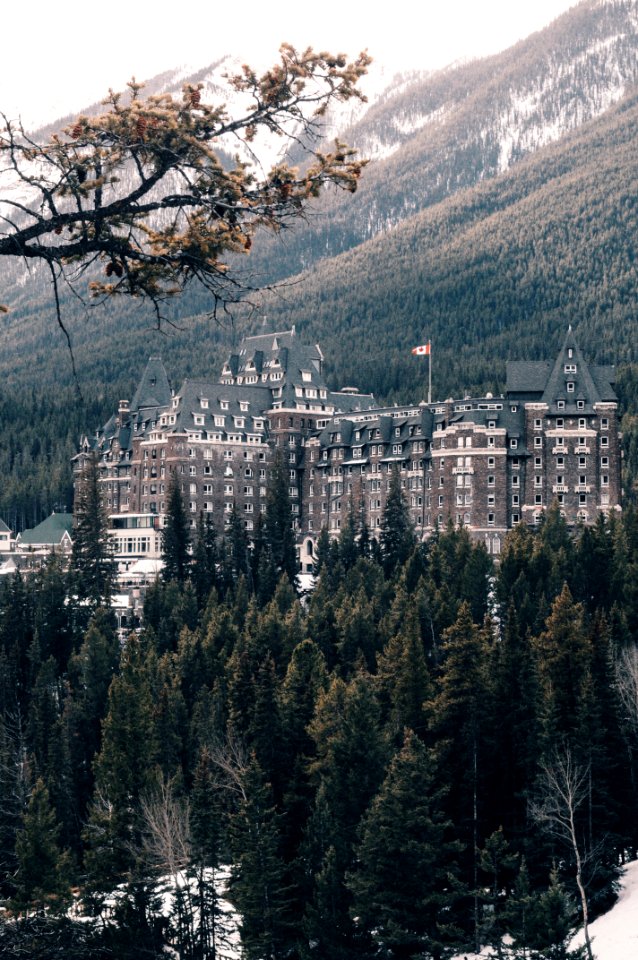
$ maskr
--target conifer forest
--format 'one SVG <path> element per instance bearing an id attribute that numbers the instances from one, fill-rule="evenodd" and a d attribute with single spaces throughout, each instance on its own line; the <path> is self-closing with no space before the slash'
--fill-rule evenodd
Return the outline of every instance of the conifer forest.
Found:
<path id="1" fill-rule="evenodd" d="M 175 379 L 209 379 L 243 336 L 295 327 L 302 340 L 322 343 L 327 387 L 372 393 L 378 404 L 425 402 L 429 385 L 412 352 L 418 343 L 432 345 L 435 397 L 500 395 L 508 360 L 534 362 L 556 353 L 571 323 L 594 366 L 613 365 L 622 439 L 623 508 L 569 529 L 556 502 L 533 528 L 522 523 L 507 532 L 497 560 L 461 526 L 440 527 L 425 541 L 413 530 L 397 473 L 373 536 L 355 499 L 336 537 L 312 534 L 313 585 L 299 578 L 288 469 L 274 469 L 249 538 L 237 507 L 218 528 L 174 487 L 167 492 L 161 575 L 146 591 L 141 622 L 119 629 L 112 604 L 118 585 L 95 473 L 75 485 L 73 548 L 68 564 L 52 554 L 37 571 L 0 576 L 0 960 L 464 960 L 604 960 L 588 927 L 616 902 L 623 865 L 638 857 L 638 187 L 638 0 L 584 0 L 543 31 L 494 56 L 399 80 L 364 113 L 325 113 L 328 106 L 364 107 L 358 87 L 371 61 L 281 47 L 281 64 L 260 78 L 245 66 L 232 87 L 256 101 L 242 122 L 205 97 L 218 89 L 222 61 L 192 75 L 174 98 L 163 73 L 151 81 L 147 100 L 138 83 L 77 119 L 60 135 L 45 128 L 32 138 L 5 117 L 0 139 L 7 175 L 19 174 L 24 194 L 3 191 L 0 304 L 0 517 L 15 536 L 74 504 L 72 460 L 114 410 L 127 408 L 149 354 L 160 356 Z M 250 169 L 259 126 L 290 141 L 283 158 L 262 179 Z M 320 139 L 323 115 L 357 150 Z M 219 134 L 248 150 L 233 160 Z M 155 191 L 160 173 L 167 185 L 160 204 Z M 312 76 L 324 85 L 320 97 L 306 84 Z M 34 160 L 50 172 L 37 182 Z"/>
<path id="2" fill-rule="evenodd" d="M 172 504 L 164 546 L 166 575 L 147 593 L 143 628 L 120 638 L 103 599 L 112 588 L 100 549 L 100 516 L 86 496 L 68 574 L 52 559 L 35 578 L 4 578 L 0 600 L 0 845 L 4 918 L 0 925 L 0 955 L 21 958 L 300 958 L 445 958 L 488 945 L 494 957 L 558 958 L 578 955 L 567 948 L 572 932 L 613 904 L 621 864 L 635 856 L 638 725 L 638 513 L 631 507 L 572 536 L 554 508 L 537 531 L 519 526 L 508 535 L 499 566 L 462 529 L 449 527 L 424 543 L 415 542 L 400 494 L 388 500 L 379 542 L 352 516 L 335 542 L 321 534 L 316 588 L 306 597 L 296 593 L 286 490 L 272 486 L 265 520 L 250 550 L 237 516 L 222 541 L 202 518 L 192 545 L 180 504 Z"/>

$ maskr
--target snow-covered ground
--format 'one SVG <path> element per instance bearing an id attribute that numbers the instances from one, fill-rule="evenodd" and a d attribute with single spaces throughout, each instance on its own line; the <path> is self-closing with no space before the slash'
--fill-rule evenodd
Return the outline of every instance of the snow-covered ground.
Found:
<path id="1" fill-rule="evenodd" d="M 590 933 L 595 957 L 599 960 L 637 960 L 638 956 L 638 860 L 626 865 L 622 880 L 622 888 L 617 902 L 609 912 L 596 919 L 590 926 Z M 574 940 L 574 945 L 584 943 L 583 934 L 578 934 Z"/>
<path id="2" fill-rule="evenodd" d="M 595 960 L 638 960 L 638 861 L 633 861 L 624 868 L 618 901 L 610 911 L 596 919 L 589 927 Z M 491 954 L 488 950 L 479 955 L 466 953 L 461 954 L 453 960 L 484 960 Z M 584 936 L 580 933 L 575 936 L 572 946 L 584 944 Z"/>

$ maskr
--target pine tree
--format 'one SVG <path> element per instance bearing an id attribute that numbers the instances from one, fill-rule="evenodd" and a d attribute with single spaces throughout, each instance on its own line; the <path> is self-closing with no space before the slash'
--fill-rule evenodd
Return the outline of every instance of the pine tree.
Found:
<path id="1" fill-rule="evenodd" d="M 231 817 L 230 832 L 233 860 L 228 895 L 240 915 L 240 931 L 243 953 L 247 960 L 277 960 L 286 955 L 286 948 L 293 936 L 288 915 L 289 905 L 284 879 L 285 872 L 280 853 L 280 838 L 279 819 L 274 806 L 271 788 L 254 756 L 242 776 L 242 797 L 238 809 Z"/>
<path id="2" fill-rule="evenodd" d="M 193 551 L 192 564 L 192 580 L 200 610 L 204 607 L 212 589 L 218 587 L 218 572 L 217 568 L 219 560 L 215 527 L 210 514 L 200 513 Z"/>
<path id="3" fill-rule="evenodd" d="M 319 954 L 338 958 L 348 956 L 352 948 L 354 931 L 349 911 L 350 896 L 341 894 L 335 899 L 335 891 L 342 888 L 346 872 L 353 868 L 357 826 L 382 781 L 388 746 L 380 725 L 380 713 L 372 678 L 364 673 L 356 675 L 349 684 L 334 676 L 325 693 L 320 694 L 309 731 L 314 741 L 316 754 L 310 765 L 311 780 L 316 784 L 315 804 L 308 823 L 303 852 L 307 870 L 312 878 L 312 889 L 307 898 L 305 928 L 309 940 L 317 942 Z"/>
<path id="4" fill-rule="evenodd" d="M 456 622 L 445 632 L 444 659 L 438 692 L 430 705 L 432 731 L 436 737 L 437 777 L 441 789 L 448 789 L 444 806 L 465 848 L 462 860 L 462 879 L 469 890 L 478 890 L 478 848 L 485 835 L 490 760 L 488 728 L 492 690 L 488 669 L 489 661 L 489 628 L 479 628 L 472 621 L 468 604 L 462 604 Z M 478 901 L 475 894 L 473 914 L 475 945 L 477 949 L 479 924 Z"/>
<path id="5" fill-rule="evenodd" d="M 353 895 L 351 913 L 357 930 L 374 949 L 374 953 L 392 958 L 404 958 L 441 955 L 458 932 L 449 928 L 450 906 L 454 899 L 455 856 L 459 846 L 447 837 L 451 825 L 444 817 L 440 809 L 434 783 L 432 764 L 424 744 L 410 731 L 406 731 L 403 746 L 391 762 L 387 775 L 363 820 L 359 829 L 360 840 L 355 852 L 356 868 L 347 875 L 347 884 Z"/>
<path id="6" fill-rule="evenodd" d="M 42 779 L 37 779 L 28 806 L 24 814 L 22 828 L 18 833 L 16 841 L 16 855 L 18 867 L 15 878 L 16 889 L 12 901 L 15 910 L 30 912 L 42 912 L 46 909 L 55 912 L 63 910 L 70 898 L 70 865 L 68 855 L 61 850 L 58 842 L 60 829 L 50 802 L 48 791 Z"/>
<path id="7" fill-rule="evenodd" d="M 162 576 L 165 582 L 175 581 L 181 584 L 185 582 L 189 575 L 191 562 L 189 522 L 178 476 L 173 473 L 169 486 L 164 527 L 162 531 L 162 557 L 164 565 Z"/>
<path id="8" fill-rule="evenodd" d="M 99 470 L 97 459 L 94 455 L 89 458 L 84 472 L 76 488 L 74 511 L 73 545 L 71 563 L 71 572 L 73 589 L 79 600 L 87 603 L 92 611 L 101 605 L 108 605 L 113 590 L 115 573 L 111 544 L 108 537 L 106 516 L 101 501 L 99 485 Z"/>
<path id="9" fill-rule="evenodd" d="M 149 750 L 153 736 L 153 703 L 146 665 L 139 638 L 131 633 L 122 654 L 120 672 L 113 680 L 109 689 L 108 706 L 102 729 L 102 747 L 94 763 L 96 785 L 85 834 L 88 849 L 85 861 L 93 884 L 99 889 L 109 889 L 132 864 L 134 847 L 139 841 L 139 799 L 150 783 L 152 760 Z"/>
<path id="10" fill-rule="evenodd" d="M 425 701 L 432 699 L 432 689 L 424 652 L 417 610 L 412 606 L 408 611 L 404 622 L 398 631 L 390 640 L 379 657 L 377 674 L 381 697 L 393 736 L 402 737 L 404 728 L 409 728 L 422 738 L 425 732 L 426 722 Z"/>
<path id="11" fill-rule="evenodd" d="M 566 583 L 554 602 L 546 622 L 546 628 L 536 642 L 545 727 L 545 752 L 548 756 L 559 743 L 569 743 L 572 748 L 578 750 L 578 742 L 582 742 L 582 727 L 591 706 L 591 675 L 593 648 L 584 621 L 583 605 L 575 603 Z"/>
<path id="12" fill-rule="evenodd" d="M 270 475 L 267 493 L 264 529 L 264 538 L 273 560 L 277 572 L 286 576 L 294 586 L 298 568 L 292 510 L 290 501 L 288 472 L 282 456 L 278 453 Z"/>
<path id="13" fill-rule="evenodd" d="M 399 471 L 395 469 L 392 473 L 388 495 L 383 513 L 380 539 L 384 570 L 389 578 L 408 559 L 415 545 L 415 537 L 406 502 L 401 487 L 401 480 Z"/>

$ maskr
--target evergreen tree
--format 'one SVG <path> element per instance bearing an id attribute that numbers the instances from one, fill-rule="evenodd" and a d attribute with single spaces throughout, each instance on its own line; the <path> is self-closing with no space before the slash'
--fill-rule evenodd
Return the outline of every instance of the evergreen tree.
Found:
<path id="1" fill-rule="evenodd" d="M 285 873 L 280 853 L 280 838 L 279 819 L 274 806 L 271 788 L 254 756 L 242 775 L 242 797 L 237 810 L 231 817 L 230 833 L 233 862 L 229 884 L 229 897 L 240 915 L 240 931 L 243 953 L 247 960 L 279 960 L 286 955 L 293 933 L 290 924 L 288 899 L 284 881 Z"/>
<path id="2" fill-rule="evenodd" d="M 37 779 L 28 806 L 24 814 L 22 829 L 17 833 L 16 845 L 17 871 L 15 877 L 15 891 L 12 901 L 15 910 L 30 912 L 42 912 L 46 909 L 55 912 L 63 910 L 70 898 L 70 865 L 68 855 L 62 851 L 59 845 L 60 829 L 50 802 L 48 791 L 42 779 Z"/>
<path id="3" fill-rule="evenodd" d="M 138 807 L 141 795 L 151 782 L 152 757 L 148 749 L 153 741 L 153 699 L 139 637 L 131 634 L 122 653 L 120 672 L 113 680 L 109 689 L 108 706 L 102 729 L 102 748 L 95 761 L 95 792 L 85 832 L 85 840 L 88 848 L 85 860 L 92 883 L 97 889 L 109 889 L 131 865 L 134 848 L 139 844 L 140 828 Z"/>
<path id="4" fill-rule="evenodd" d="M 293 520 L 289 491 L 290 484 L 286 465 L 279 451 L 271 472 L 267 491 L 266 512 L 264 527 L 264 538 L 278 573 L 283 574 L 289 579 L 290 583 L 294 585 L 298 569 Z"/>
<path id="5" fill-rule="evenodd" d="M 489 627 L 481 629 L 472 622 L 469 606 L 462 603 L 456 623 L 445 632 L 444 659 L 438 692 L 430 705 L 432 731 L 436 737 L 437 775 L 440 789 L 447 789 L 444 805 L 447 814 L 454 824 L 459 838 L 465 847 L 462 859 L 462 879 L 468 889 L 476 891 L 478 886 L 478 848 L 486 833 L 490 751 L 487 721 L 490 715 L 491 681 L 489 674 Z M 474 900 L 474 932 L 476 949 L 479 928 L 478 901 Z"/>
<path id="6" fill-rule="evenodd" d="M 585 626 L 583 606 L 574 602 L 569 587 L 565 584 L 560 594 L 553 603 L 545 628 L 536 642 L 543 708 L 545 733 L 545 754 L 549 755 L 559 744 L 567 743 L 581 756 L 577 747 L 583 743 L 583 726 L 592 707 L 591 671 L 593 650 L 590 636 Z"/>
<path id="7" fill-rule="evenodd" d="M 363 820 L 359 829 L 360 841 L 355 852 L 356 868 L 347 876 L 347 884 L 353 895 L 351 911 L 357 930 L 373 946 L 374 954 L 390 958 L 441 957 L 446 945 L 450 946 L 457 932 L 449 929 L 450 906 L 454 898 L 455 855 L 459 846 L 448 839 L 450 824 L 441 813 L 433 781 L 432 764 L 424 744 L 410 731 L 406 731 L 403 747 L 391 762 L 387 775 Z"/>
<path id="8" fill-rule="evenodd" d="M 192 560 L 192 581 L 196 594 L 199 609 L 204 607 L 212 589 L 218 587 L 218 572 L 217 568 L 219 560 L 215 527 L 210 514 L 200 513 L 198 521 Z"/>
<path id="9" fill-rule="evenodd" d="M 349 912 L 350 895 L 333 895 L 343 885 L 346 872 L 353 868 L 357 826 L 381 782 L 387 755 L 387 744 L 380 725 L 380 713 L 372 678 L 364 673 L 355 676 L 348 684 L 334 676 L 325 693 L 320 694 L 314 718 L 309 729 L 315 744 L 316 755 L 310 765 L 311 778 L 316 785 L 315 805 L 308 824 L 303 854 L 312 879 L 312 889 L 307 899 L 305 929 L 309 940 L 316 941 L 321 954 L 337 958 L 349 956 L 353 944 L 354 930 Z"/>
<path id="10" fill-rule="evenodd" d="M 404 728 L 409 728 L 422 738 L 425 734 L 426 716 L 424 702 L 431 699 L 432 689 L 424 652 L 417 610 L 412 606 L 408 611 L 404 623 L 389 641 L 379 659 L 377 673 L 381 699 L 387 715 L 391 732 L 395 736 L 402 736 Z"/>
<path id="11" fill-rule="evenodd" d="M 399 471 L 394 469 L 391 476 L 388 495 L 383 513 L 380 542 L 384 569 L 389 578 L 409 557 L 415 545 L 415 537 L 406 502 L 401 487 L 401 480 Z"/>
<path id="12" fill-rule="evenodd" d="M 90 610 L 109 603 L 114 586 L 115 571 L 111 545 L 107 531 L 107 520 L 101 501 L 99 485 L 99 469 L 96 456 L 92 455 L 88 460 L 83 474 L 76 488 L 74 511 L 73 545 L 71 561 L 71 573 L 73 589 L 79 600 L 88 603 Z"/>
<path id="13" fill-rule="evenodd" d="M 189 575 L 191 563 L 189 522 L 179 479 L 176 474 L 172 474 L 169 486 L 164 527 L 162 531 L 162 558 L 164 565 L 162 576 L 165 582 L 175 581 L 181 584 L 185 582 Z"/>

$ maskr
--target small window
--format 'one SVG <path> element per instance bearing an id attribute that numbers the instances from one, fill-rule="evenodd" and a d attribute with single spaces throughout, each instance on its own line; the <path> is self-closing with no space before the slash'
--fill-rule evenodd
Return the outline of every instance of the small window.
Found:
<path id="1" fill-rule="evenodd" d="M 601 429 L 608 429 L 609 427 L 609 422 L 608 418 L 604 417 L 606 418 L 601 418 Z"/>
<path id="2" fill-rule="evenodd" d="M 538 430 L 542 429 L 542 419 L 538 418 L 534 420 L 534 430 Z"/>
<path id="3" fill-rule="evenodd" d="M 510 448 L 513 449 L 517 449 L 518 445 L 518 439 L 516 438 L 511 438 L 510 441 Z"/>

